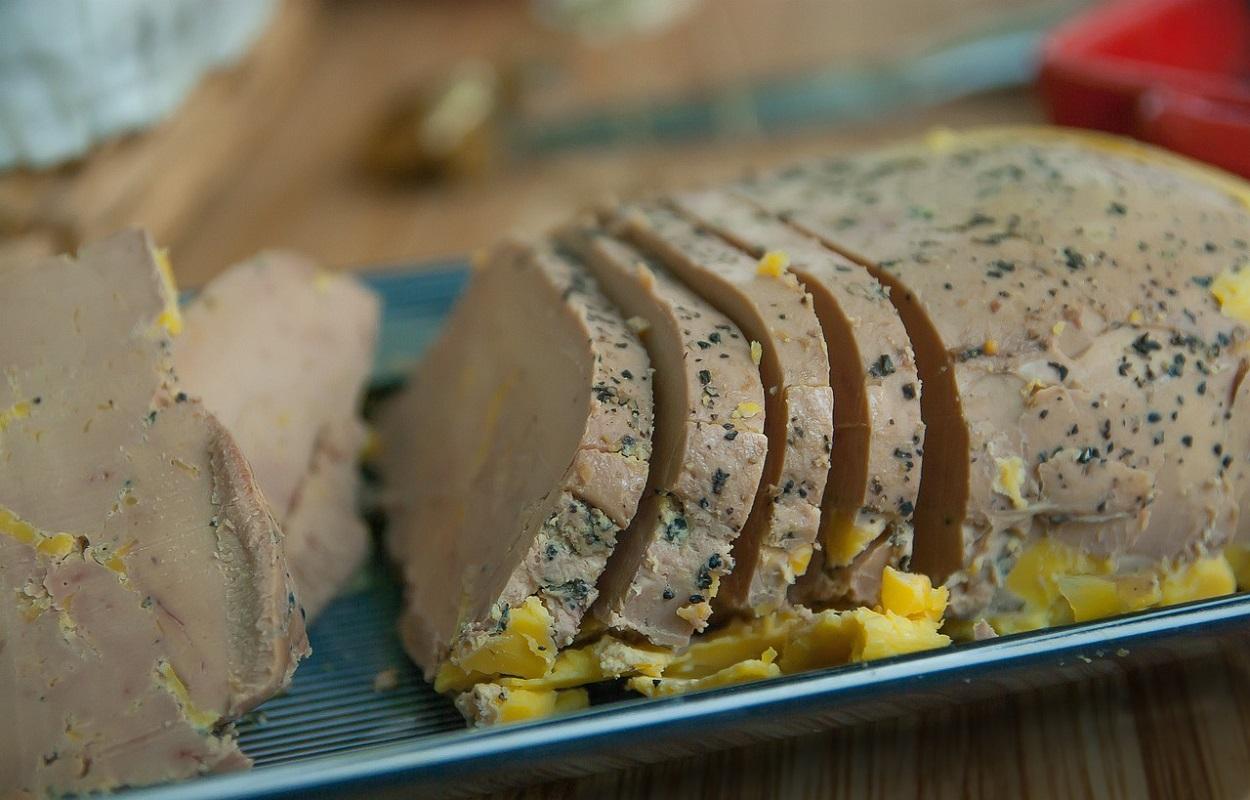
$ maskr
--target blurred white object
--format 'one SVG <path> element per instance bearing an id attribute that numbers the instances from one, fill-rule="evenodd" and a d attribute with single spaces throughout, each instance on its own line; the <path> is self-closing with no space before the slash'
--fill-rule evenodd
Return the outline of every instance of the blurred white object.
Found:
<path id="1" fill-rule="evenodd" d="M 239 58 L 258 36 L 274 12 L 275 0 L 0 0 L 0 169 L 18 165 L 46 166 L 78 156 L 102 139 L 149 125 L 168 115 L 191 90 L 206 71 Z"/>
<path id="2" fill-rule="evenodd" d="M 608 40 L 631 34 L 652 33 L 667 27 L 685 16 L 694 9 L 701 0 L 533 0 L 538 17 L 553 27 L 571 31 L 589 40 Z"/>

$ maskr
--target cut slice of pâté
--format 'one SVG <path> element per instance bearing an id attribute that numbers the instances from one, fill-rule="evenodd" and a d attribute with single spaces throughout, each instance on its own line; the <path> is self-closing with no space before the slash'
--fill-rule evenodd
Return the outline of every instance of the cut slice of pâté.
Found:
<path id="1" fill-rule="evenodd" d="M 451 321 L 413 376 L 410 387 L 387 411 L 382 422 L 385 445 L 382 461 L 391 506 L 389 546 L 403 566 L 408 591 L 401 630 L 409 653 L 441 690 L 464 688 L 498 675 L 540 678 L 552 665 L 557 649 L 571 642 L 597 593 L 596 584 L 619 534 L 632 520 L 648 475 L 653 413 L 651 369 L 644 347 L 581 264 L 549 249 L 517 244 L 500 247 L 476 272 Z"/>

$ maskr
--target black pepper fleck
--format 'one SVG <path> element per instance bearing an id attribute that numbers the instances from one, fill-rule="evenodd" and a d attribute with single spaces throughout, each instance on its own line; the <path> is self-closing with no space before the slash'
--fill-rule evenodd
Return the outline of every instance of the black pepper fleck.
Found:
<path id="1" fill-rule="evenodd" d="M 870 367 L 869 372 L 872 376 L 880 378 L 895 373 L 895 367 L 891 358 L 888 354 L 882 354 Z"/>
<path id="2" fill-rule="evenodd" d="M 1144 356 L 1148 355 L 1150 352 L 1162 349 L 1162 345 L 1158 342 L 1149 338 L 1148 334 L 1144 333 L 1132 342 L 1132 346 L 1136 352 Z"/>

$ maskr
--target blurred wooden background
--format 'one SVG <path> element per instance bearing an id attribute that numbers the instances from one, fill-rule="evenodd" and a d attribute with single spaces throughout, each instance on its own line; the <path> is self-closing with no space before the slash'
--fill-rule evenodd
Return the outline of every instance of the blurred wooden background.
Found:
<path id="1" fill-rule="evenodd" d="M 660 35 L 592 45 L 536 23 L 526 3 L 478 0 L 412 2 L 288 0 L 267 35 L 243 63 L 204 82 L 175 117 L 151 132 L 106 145 L 81 162 L 48 173 L 0 175 L 0 254 L 65 248 L 128 224 L 148 226 L 171 252 L 182 285 L 199 286 L 230 263 L 265 247 L 294 247 L 340 269 L 462 256 L 512 230 L 539 232 L 580 205 L 611 194 L 710 180 L 740 171 L 943 125 L 1038 121 L 1041 112 L 1028 90 L 987 93 L 922 111 L 895 111 L 871 121 L 769 137 L 723 138 L 680 144 L 641 140 L 628 148 L 573 151 L 502 163 L 475 178 L 429 183 L 380 180 L 360 165 L 379 121 L 397 101 L 439 80 L 468 56 L 540 76 L 544 90 L 524 99 L 529 117 L 554 120 L 588 107 L 627 107 L 649 98 L 675 99 L 704 87 L 799 74 L 818 67 L 862 65 L 892 59 L 973 33 L 1000 16 L 1065 5 L 1055 0 L 708 0 L 691 16 Z M 1250 792 L 1250 653 L 1236 646 L 1218 657 L 1137 671 L 881 723 L 509 793 L 510 798 L 787 797 L 1045 798 L 1246 797 Z"/>
<path id="2" fill-rule="evenodd" d="M 359 163 L 378 122 L 399 99 L 446 76 L 459 62 L 476 57 L 542 86 L 523 98 L 528 118 L 553 119 L 590 107 L 627 107 L 649 99 L 672 100 L 711 86 L 804 74 L 816 68 L 880 63 L 982 31 L 1000 18 L 1071 6 L 1074 0 L 704 0 L 693 14 L 657 36 L 636 35 L 597 45 L 537 23 L 527 1 L 454 0 L 415 2 L 288 0 L 259 46 L 239 66 L 209 78 L 171 119 L 153 131 L 106 145 L 79 163 L 49 173 L 0 175 L 0 250 L 66 249 L 129 224 L 146 226 L 170 249 L 182 285 L 198 286 L 227 265 L 266 247 L 294 247 L 337 267 L 461 256 L 511 230 L 539 231 L 576 207 L 606 195 L 734 175 L 750 164 L 771 164 L 933 126 L 1036 120 L 1040 113 L 1028 93 L 976 97 L 925 113 L 898 113 L 867 123 L 756 140 L 735 138 L 674 145 L 642 141 L 627 149 L 576 151 L 504 164 L 482 177 L 439 184 L 400 185 L 370 176 Z"/>

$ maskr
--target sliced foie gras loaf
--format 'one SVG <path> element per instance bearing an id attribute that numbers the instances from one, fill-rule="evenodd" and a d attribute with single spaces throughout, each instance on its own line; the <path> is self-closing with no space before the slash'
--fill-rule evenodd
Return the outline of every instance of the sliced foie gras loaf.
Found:
<path id="1" fill-rule="evenodd" d="M 969 617 L 989 611 L 1003 628 L 1033 627 L 1226 591 L 1232 584 L 1219 553 L 1236 524 L 1237 502 L 1229 467 L 1240 454 L 1226 452 L 1231 397 L 1243 373 L 1238 350 L 1246 335 L 1241 323 L 1222 314 L 1213 290 L 1218 276 L 1245 264 L 1249 215 L 1226 183 L 1176 158 L 1108 137 L 1025 130 L 939 137 L 771 176 L 740 187 L 776 214 L 868 266 L 889 289 L 912 338 L 924 382 L 925 460 L 916 519 L 914 566 L 952 585 L 956 613 Z"/>
<path id="2" fill-rule="evenodd" d="M 862 267 L 829 250 L 812 237 L 798 233 L 745 198 L 726 191 L 703 191 L 676 195 L 672 201 L 683 212 L 759 259 L 771 252 L 782 254 L 811 296 L 826 341 L 834 400 L 834 430 L 831 466 L 822 504 L 820 541 L 823 547 L 790 594 L 796 601 L 811 605 L 835 602 L 872 606 L 879 603 L 881 579 L 885 566 L 905 567 L 911 552 L 913 514 L 920 482 L 924 429 L 920 411 L 921 386 L 911 345 L 886 289 Z"/>
<path id="3" fill-rule="evenodd" d="M 78 793 L 151 783 L 248 765 L 226 723 L 283 688 L 308 644 L 284 560 L 281 534 L 233 437 L 196 400 L 184 400 L 172 372 L 170 337 L 180 326 L 172 284 L 145 234 L 130 231 L 84 247 L 76 258 L 49 258 L 0 267 L 0 521 L 0 787 L 36 795 Z"/>
<path id="4" fill-rule="evenodd" d="M 671 276 L 659 263 L 591 226 L 573 225 L 562 231 L 562 239 L 585 259 L 608 295 L 639 330 L 655 370 L 656 422 L 648 490 L 599 583 L 599 596 L 593 609 L 598 620 L 611 629 L 637 632 L 659 646 L 682 647 L 706 627 L 721 579 L 733 568 L 731 549 L 748 516 L 759 487 L 767 451 L 763 387 L 751 344 L 731 321 Z M 743 407 L 756 410 L 744 416 Z"/>
<path id="5" fill-rule="evenodd" d="M 625 237 L 662 262 L 677 277 L 733 321 L 758 349 L 765 392 L 765 429 L 769 446 L 759 493 L 734 550 L 734 571 L 723 581 L 716 601 L 727 608 L 761 614 L 782 606 L 791 583 L 806 571 L 814 550 L 820 518 L 820 504 L 829 471 L 833 432 L 833 402 L 825 343 L 809 294 L 777 258 L 757 260 L 657 203 L 626 206 L 609 223 Z M 730 412 L 731 420 L 747 418 L 758 412 L 754 405 L 744 404 Z"/>
<path id="6" fill-rule="evenodd" d="M 292 253 L 271 252 L 236 265 L 210 283 L 183 309 L 184 331 L 175 344 L 176 369 L 184 391 L 202 401 L 234 435 L 285 532 L 287 554 L 302 605 L 310 617 L 316 615 L 360 565 L 368 550 L 368 531 L 356 512 L 357 461 L 366 433 L 357 416 L 372 364 L 379 319 L 377 296 L 352 279 L 323 272 L 305 259 Z"/>
<path id="7" fill-rule="evenodd" d="M 411 387 L 384 413 L 382 466 L 391 502 L 390 549 L 401 560 L 407 584 L 407 606 L 401 625 L 407 650 L 440 690 L 466 689 L 493 676 L 542 677 L 551 666 L 558 648 L 570 642 L 597 593 L 596 584 L 619 534 L 632 520 L 648 476 L 653 412 L 651 369 L 641 342 L 581 265 L 548 249 L 515 244 L 501 247 L 477 270 L 443 334 L 411 378 Z"/>

